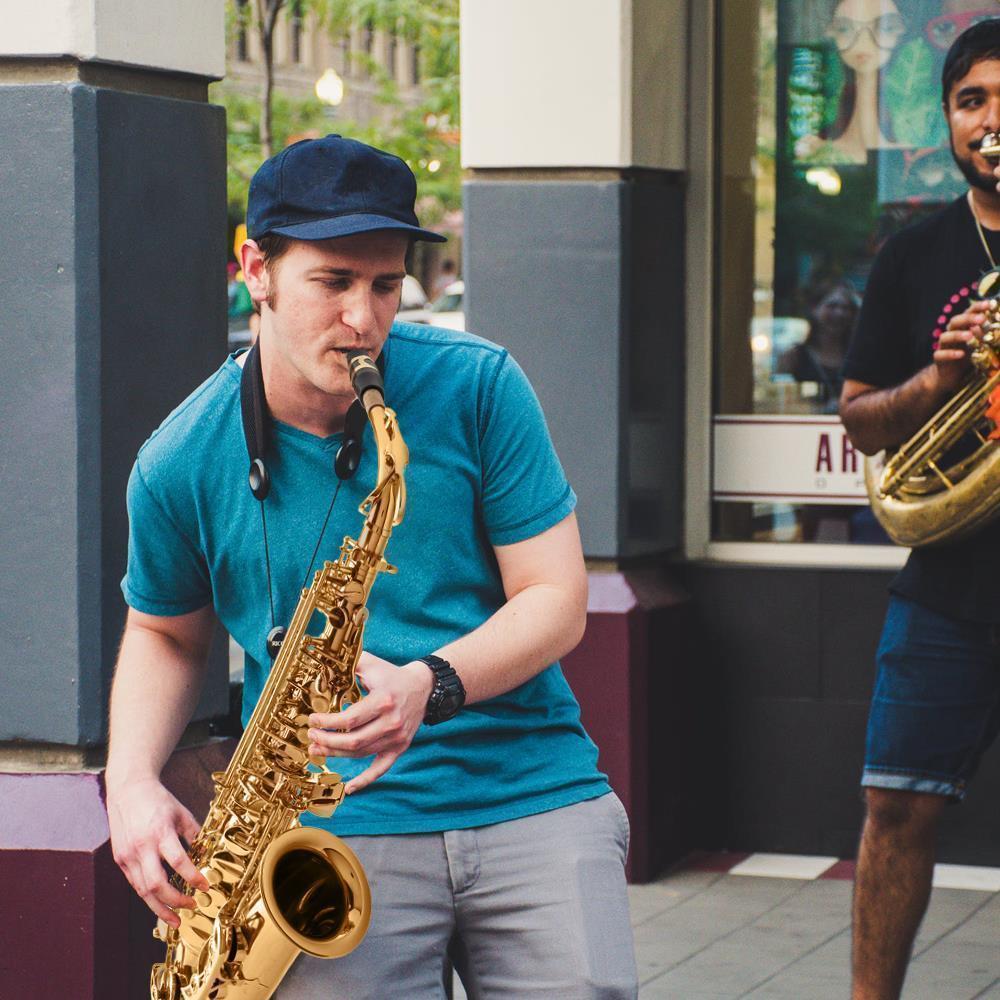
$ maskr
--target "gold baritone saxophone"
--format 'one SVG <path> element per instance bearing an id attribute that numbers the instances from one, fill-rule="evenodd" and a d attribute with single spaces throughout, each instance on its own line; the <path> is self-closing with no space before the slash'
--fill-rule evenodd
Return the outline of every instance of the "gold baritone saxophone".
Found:
<path id="1" fill-rule="evenodd" d="M 344 785 L 339 775 L 328 770 L 324 759 L 307 756 L 309 714 L 339 710 L 361 697 L 356 677 L 371 586 L 380 571 L 396 572 L 382 557 L 394 526 L 401 522 L 405 507 L 404 470 L 409 456 L 393 411 L 385 406 L 380 373 L 368 355 L 351 351 L 349 362 L 353 386 L 367 413 L 378 450 L 377 484 L 359 508 L 365 519 L 358 539 L 345 538 L 337 562 L 326 562 L 302 595 L 259 701 L 226 771 L 212 775 L 217 789 L 203 826 L 188 853 L 211 887 L 194 893 L 197 909 L 179 909 L 179 929 L 160 921 L 154 934 L 166 943 L 166 959 L 152 967 L 151 1000 L 263 1000 L 270 998 L 300 951 L 322 958 L 342 957 L 361 943 L 370 921 L 371 899 L 367 878 L 356 856 L 342 841 L 325 831 L 299 825 L 302 811 L 329 817 L 343 799 Z"/>
<path id="2" fill-rule="evenodd" d="M 1000 267 L 983 274 L 976 287 L 976 297 L 988 303 L 978 339 L 971 342 L 971 372 L 962 387 L 902 446 L 865 460 L 866 485 L 873 512 L 890 537 L 899 544 L 918 548 L 953 542 L 970 535 L 1000 516 Z M 979 152 L 994 166 L 1000 161 L 1000 133 L 987 133 L 980 142 Z M 975 222 L 988 255 L 989 249 L 977 218 Z"/>

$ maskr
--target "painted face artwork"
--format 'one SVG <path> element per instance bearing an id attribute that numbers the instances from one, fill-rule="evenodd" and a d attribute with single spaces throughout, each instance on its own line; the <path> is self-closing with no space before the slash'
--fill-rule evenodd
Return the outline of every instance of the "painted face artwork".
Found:
<path id="1" fill-rule="evenodd" d="M 928 41 L 939 50 L 946 51 L 958 36 L 968 28 L 983 21 L 998 16 L 998 10 L 985 8 L 978 11 L 969 11 L 943 14 L 928 21 L 925 27 L 925 34 Z"/>
<path id="2" fill-rule="evenodd" d="M 905 32 L 906 25 L 898 10 L 892 2 L 884 4 L 878 0 L 844 0 L 838 6 L 826 34 L 834 43 L 844 63 L 857 72 L 871 72 L 885 65 Z"/>

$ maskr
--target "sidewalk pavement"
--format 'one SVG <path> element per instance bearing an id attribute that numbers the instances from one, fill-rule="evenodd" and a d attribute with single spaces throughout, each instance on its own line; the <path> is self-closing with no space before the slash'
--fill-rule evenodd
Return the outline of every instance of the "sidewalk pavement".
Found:
<path id="1" fill-rule="evenodd" d="M 693 867 L 671 873 L 650 884 L 628 887 L 642 1000 L 849 1000 L 850 907 L 852 864 L 826 859 L 723 855 L 702 859 Z M 902 1000 L 1000 1000 L 1000 870 L 940 866 L 929 908 L 918 937 Z M 796 871 L 796 877 L 774 877 L 754 872 Z M 965 884 L 989 886 L 977 889 L 944 887 Z M 455 1000 L 464 1000 L 465 994 L 456 982 Z"/>
<path id="2" fill-rule="evenodd" d="M 849 988 L 851 865 L 841 863 L 827 868 L 827 875 L 781 878 L 691 868 L 667 875 L 654 883 L 629 888 L 640 983 L 640 1000 L 848 1000 Z M 1000 1000 L 1000 893 L 994 888 L 1000 875 L 995 869 L 961 869 L 957 866 L 943 866 L 938 882 L 958 884 L 979 882 L 990 889 L 935 888 L 919 935 L 903 993 L 904 1000 Z"/>

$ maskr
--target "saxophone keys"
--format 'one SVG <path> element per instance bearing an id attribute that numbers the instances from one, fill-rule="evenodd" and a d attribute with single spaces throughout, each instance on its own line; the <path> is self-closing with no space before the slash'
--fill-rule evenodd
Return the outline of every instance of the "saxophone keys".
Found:
<path id="1" fill-rule="evenodd" d="M 315 677 L 308 690 L 307 699 L 309 713 L 319 713 L 324 714 L 330 711 L 331 699 L 331 692 L 330 683 L 324 671 Z"/>
<path id="2" fill-rule="evenodd" d="M 308 755 L 303 747 L 308 744 L 308 740 L 301 746 L 295 746 L 290 743 L 285 746 L 282 750 L 282 755 L 285 761 L 292 767 L 297 768 L 301 768 L 305 766 L 309 759 Z"/>
<path id="3" fill-rule="evenodd" d="M 212 888 L 216 887 L 222 882 L 224 878 L 222 873 L 216 869 L 211 867 L 207 867 L 200 870 Z"/>
<path id="4" fill-rule="evenodd" d="M 182 943 L 196 952 L 200 952 L 212 935 L 214 922 L 210 917 L 197 911 L 183 910 L 178 914 L 181 919 L 181 925 L 178 931 L 179 936 Z"/>
<path id="5" fill-rule="evenodd" d="M 318 694 L 310 697 L 310 714 L 314 713 L 325 714 L 329 713 L 332 700 L 329 694 Z"/>

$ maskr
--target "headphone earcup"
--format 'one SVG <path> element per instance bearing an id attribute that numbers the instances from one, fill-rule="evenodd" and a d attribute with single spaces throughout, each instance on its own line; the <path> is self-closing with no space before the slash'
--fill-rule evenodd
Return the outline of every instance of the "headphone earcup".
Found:
<path id="1" fill-rule="evenodd" d="M 334 466 L 336 474 L 340 480 L 346 480 L 352 478 L 359 468 L 362 451 L 362 441 L 352 436 L 345 436 L 344 440 L 336 454 Z"/>
<path id="2" fill-rule="evenodd" d="M 359 401 L 354 400 L 346 415 L 342 442 L 335 459 L 335 473 L 341 481 L 350 479 L 357 471 L 360 464 L 363 447 L 364 430 L 368 423 L 366 411 Z"/>
<path id="3" fill-rule="evenodd" d="M 263 461 L 259 458 L 255 458 L 251 463 L 248 475 L 249 484 L 253 495 L 258 501 L 262 501 L 268 496 L 270 489 L 270 482 L 269 475 Z"/>

